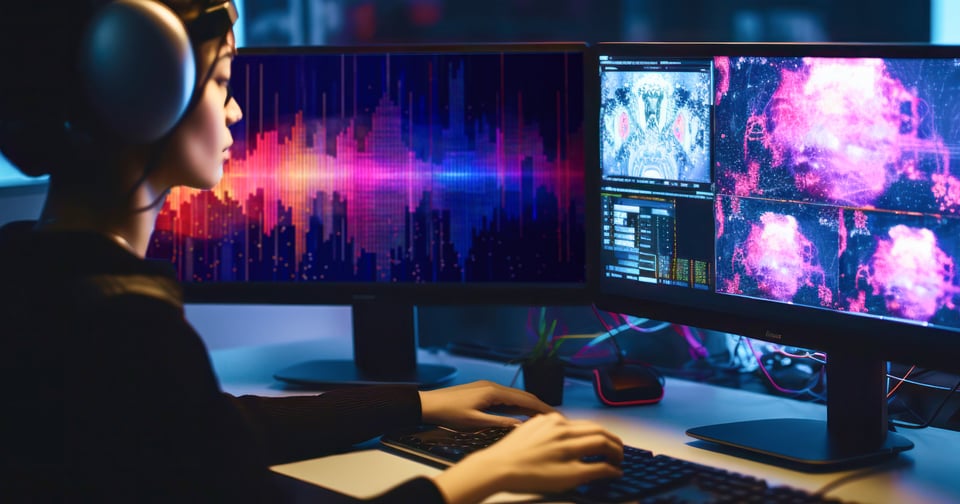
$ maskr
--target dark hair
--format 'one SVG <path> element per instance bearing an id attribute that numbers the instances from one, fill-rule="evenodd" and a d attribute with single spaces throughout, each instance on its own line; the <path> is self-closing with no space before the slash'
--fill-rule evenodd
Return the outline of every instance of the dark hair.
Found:
<path id="1" fill-rule="evenodd" d="M 35 176 L 47 174 L 93 187 L 111 182 L 112 174 L 97 171 L 114 163 L 110 156 L 117 153 L 121 142 L 107 131 L 90 110 L 82 90 L 78 50 L 84 31 L 99 7 L 111 2 L 104 0 L 55 0 L 46 2 L 17 1 L 0 16 L 0 47 L 4 48 L 4 76 L 0 82 L 0 150 L 24 175 Z M 155 0 L 167 6 L 187 23 L 198 16 L 210 0 Z M 197 57 L 198 70 L 209 63 Z M 195 50 L 201 40 L 192 40 Z"/>

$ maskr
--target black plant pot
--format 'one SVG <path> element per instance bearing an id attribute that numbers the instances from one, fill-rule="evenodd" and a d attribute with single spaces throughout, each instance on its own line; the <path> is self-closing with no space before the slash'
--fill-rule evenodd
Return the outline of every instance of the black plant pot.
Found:
<path id="1" fill-rule="evenodd" d="M 562 405 L 564 378 L 564 365 L 562 361 L 554 360 L 546 360 L 524 363 L 522 367 L 524 386 L 525 390 L 535 395 L 546 403 L 552 406 Z"/>

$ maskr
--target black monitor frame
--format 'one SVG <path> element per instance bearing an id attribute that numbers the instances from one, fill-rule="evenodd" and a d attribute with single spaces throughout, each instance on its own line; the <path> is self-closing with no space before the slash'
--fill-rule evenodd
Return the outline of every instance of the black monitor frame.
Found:
<path id="1" fill-rule="evenodd" d="M 673 288 L 637 282 L 627 285 L 601 277 L 600 185 L 602 172 L 598 150 L 594 159 L 588 159 L 588 245 L 592 275 L 589 280 L 596 305 L 602 309 L 736 334 L 784 345 L 825 351 L 829 356 L 827 423 L 789 419 L 751 421 L 688 430 L 688 434 L 711 443 L 718 443 L 741 454 L 749 452 L 757 457 L 808 470 L 824 470 L 881 460 L 912 447 L 912 443 L 888 431 L 886 412 L 886 361 L 914 364 L 947 371 L 960 369 L 956 356 L 960 354 L 960 333 L 942 328 L 835 312 L 810 307 L 745 298 L 682 287 Z M 606 43 L 595 46 L 596 54 L 624 57 L 709 58 L 716 56 L 802 56 L 910 58 L 960 58 L 960 48 L 947 46 L 860 44 L 714 43 Z M 599 97 L 594 95 L 592 108 L 599 108 Z M 599 88 L 599 70 L 592 86 Z"/>
<path id="2" fill-rule="evenodd" d="M 313 388 L 390 383 L 413 384 L 426 389 L 440 385 L 453 378 L 455 371 L 452 367 L 417 363 L 417 306 L 436 305 L 585 305 L 590 303 L 588 287 L 586 280 L 582 282 L 532 283 L 519 282 L 461 283 L 418 283 L 338 282 L 318 283 L 230 282 L 184 283 L 186 301 L 190 303 L 284 304 L 293 305 L 344 305 L 352 307 L 354 359 L 350 361 L 313 360 L 295 364 L 276 373 L 275 378 L 290 385 Z M 586 42 L 545 42 L 540 43 L 452 44 L 403 44 L 397 45 L 240 48 L 239 55 L 294 54 L 415 54 L 422 53 L 481 54 L 514 53 L 523 54 L 568 52 L 582 54 L 583 87 L 589 85 L 591 64 Z M 588 130 L 594 122 L 584 99 L 583 144 L 585 156 L 594 151 L 593 136 Z M 588 265 L 593 262 L 584 257 L 584 278 L 589 278 Z M 234 68 L 233 78 L 241 78 L 241 72 Z"/>

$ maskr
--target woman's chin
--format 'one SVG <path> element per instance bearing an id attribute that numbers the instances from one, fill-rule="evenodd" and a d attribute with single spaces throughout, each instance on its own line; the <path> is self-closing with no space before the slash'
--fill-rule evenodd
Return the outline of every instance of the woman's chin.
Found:
<path id="1" fill-rule="evenodd" d="M 222 162 L 217 168 L 217 170 L 209 176 L 201 178 L 191 185 L 196 189 L 205 190 L 212 189 L 220 182 L 224 174 Z"/>

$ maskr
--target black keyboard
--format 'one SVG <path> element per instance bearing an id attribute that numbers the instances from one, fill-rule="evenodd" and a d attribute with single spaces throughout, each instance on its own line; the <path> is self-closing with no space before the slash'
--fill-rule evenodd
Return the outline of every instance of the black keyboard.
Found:
<path id="1" fill-rule="evenodd" d="M 764 480 L 746 475 L 679 459 L 626 445 L 624 449 L 624 460 L 621 466 L 624 474 L 621 478 L 593 482 L 556 497 L 562 499 L 589 504 L 629 502 L 657 503 L 810 503 L 841 502 L 785 486 L 770 486 Z M 388 434 L 381 438 L 381 443 L 388 447 L 445 465 L 452 465 L 472 452 L 489 446 L 510 432 L 510 428 L 490 428 L 472 432 L 459 432 L 437 427 L 424 427 L 415 431 Z"/>

